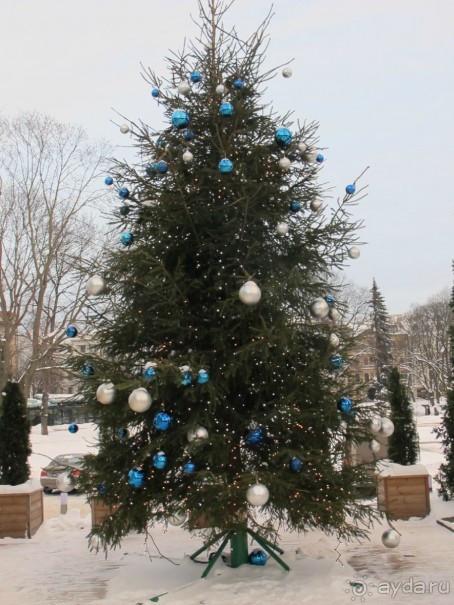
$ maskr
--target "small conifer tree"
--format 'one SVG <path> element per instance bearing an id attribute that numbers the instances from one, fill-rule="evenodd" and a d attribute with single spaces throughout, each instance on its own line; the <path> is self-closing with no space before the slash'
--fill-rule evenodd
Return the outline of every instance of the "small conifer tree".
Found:
<path id="1" fill-rule="evenodd" d="M 394 462 L 403 465 L 408 465 L 415 464 L 419 456 L 419 440 L 411 406 L 410 401 L 405 388 L 401 381 L 401 376 L 397 367 L 393 367 L 389 373 L 389 401 L 391 409 L 391 418 L 395 428 L 393 434 L 389 437 L 388 446 L 388 454 L 390 459 Z"/>
<path id="2" fill-rule="evenodd" d="M 31 453 L 29 436 L 30 430 L 30 424 L 27 414 L 26 401 L 17 382 L 7 381 L 2 393 L 2 403 L 0 415 L 0 484 L 9 485 L 18 485 L 28 481 L 30 474 L 30 469 L 28 463 L 28 457 Z"/>

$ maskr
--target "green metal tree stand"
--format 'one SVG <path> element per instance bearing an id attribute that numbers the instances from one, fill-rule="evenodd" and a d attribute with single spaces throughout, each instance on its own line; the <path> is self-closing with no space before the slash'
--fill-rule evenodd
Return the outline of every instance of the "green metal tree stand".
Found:
<path id="1" fill-rule="evenodd" d="M 249 557 L 247 541 L 248 534 L 286 571 L 290 571 L 288 565 L 275 553 L 284 554 L 284 551 L 266 539 L 258 535 L 249 528 L 242 530 L 224 530 L 215 535 L 212 539 L 190 556 L 191 560 L 195 560 L 198 555 L 207 550 L 214 544 L 220 540 L 222 541 L 218 549 L 207 563 L 207 567 L 204 571 L 201 577 L 205 579 L 208 575 L 230 540 L 231 555 L 229 566 L 235 568 L 243 564 L 249 563 Z"/>

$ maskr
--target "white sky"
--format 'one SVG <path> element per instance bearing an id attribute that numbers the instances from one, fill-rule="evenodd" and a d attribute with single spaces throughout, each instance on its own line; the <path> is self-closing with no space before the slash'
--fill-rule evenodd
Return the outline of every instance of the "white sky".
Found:
<path id="1" fill-rule="evenodd" d="M 369 184 L 369 195 L 355 210 L 355 217 L 366 220 L 361 239 L 369 243 L 346 273 L 354 283 L 369 287 L 375 276 L 391 313 L 401 313 L 452 283 L 453 181 L 450 173 L 454 155 L 454 35 L 454 2 L 450 0 L 274 0 L 275 16 L 269 29 L 271 37 L 267 66 L 274 66 L 293 58 L 293 78 L 286 80 L 279 76 L 270 83 L 267 97 L 281 115 L 294 109 L 296 118 L 319 121 L 321 145 L 327 148 L 322 180 L 334 185 L 336 197 L 367 166 L 371 166 L 363 181 Z M 112 107 L 132 120 L 140 118 L 156 128 L 160 126 L 160 111 L 140 73 L 139 61 L 164 75 L 167 50 L 181 48 L 184 36 L 191 38 L 197 31 L 188 14 L 198 15 L 196 0 L 128 0 L 79 0 L 75 2 L 55 0 L 1 0 L 2 34 L 0 38 L 0 111 L 9 116 L 20 110 L 40 110 L 62 121 L 81 124 L 92 137 L 108 139 L 114 146 L 125 144 L 125 138 L 109 120 L 117 118 Z M 245 37 L 257 27 L 270 5 L 262 0 L 236 0 L 228 19 Z"/>

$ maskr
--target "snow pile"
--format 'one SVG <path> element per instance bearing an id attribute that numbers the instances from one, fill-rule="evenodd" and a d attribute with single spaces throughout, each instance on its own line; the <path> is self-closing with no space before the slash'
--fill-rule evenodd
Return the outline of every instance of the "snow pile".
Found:
<path id="1" fill-rule="evenodd" d="M 0 484 L 0 494 L 11 494 L 15 493 L 28 494 L 41 489 L 40 481 L 37 479 L 30 479 L 24 483 L 14 486 L 8 485 L 4 485 Z"/>

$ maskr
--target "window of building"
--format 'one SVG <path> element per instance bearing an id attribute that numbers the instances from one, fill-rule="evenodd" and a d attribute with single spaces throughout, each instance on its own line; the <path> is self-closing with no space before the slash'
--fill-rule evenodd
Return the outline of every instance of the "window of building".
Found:
<path id="1" fill-rule="evenodd" d="M 360 383 L 361 377 L 360 379 L 360 374 L 358 373 L 355 374 L 355 379 L 356 383 Z"/>
<path id="2" fill-rule="evenodd" d="M 369 373 L 365 373 L 364 376 L 364 381 L 367 382 L 369 381 Z"/>

